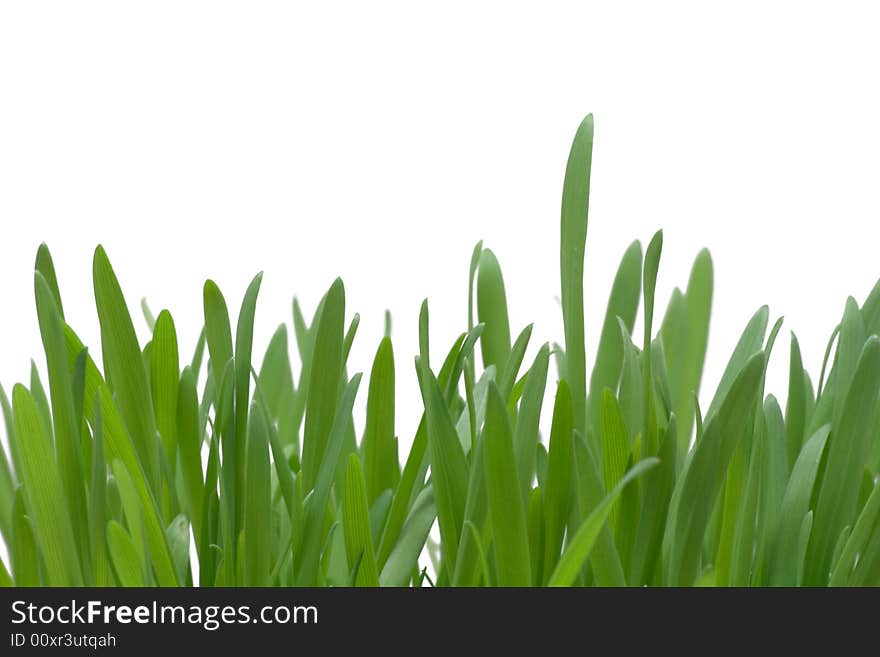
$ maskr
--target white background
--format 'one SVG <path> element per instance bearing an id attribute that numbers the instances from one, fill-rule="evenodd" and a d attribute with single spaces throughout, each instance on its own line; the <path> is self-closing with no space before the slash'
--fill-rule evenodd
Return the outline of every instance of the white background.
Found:
<path id="1" fill-rule="evenodd" d="M 308 314 L 336 275 L 344 277 L 349 306 L 363 317 L 349 371 L 369 370 L 387 307 L 393 312 L 401 444 L 408 445 L 422 406 L 413 371 L 419 303 L 429 297 L 435 362 L 466 323 L 467 266 L 473 244 L 480 238 L 497 253 L 504 272 L 514 333 L 534 320 L 533 349 L 543 340 L 560 340 L 558 240 L 561 184 L 571 138 L 584 113 L 595 113 L 596 133 L 585 283 L 588 343 L 594 347 L 614 269 L 628 242 L 665 229 L 658 297 L 664 306 L 673 285 L 684 285 L 693 255 L 708 245 L 716 266 L 716 289 L 703 398 L 707 401 L 745 321 L 764 302 L 797 333 L 815 382 L 827 338 L 851 293 L 861 302 L 880 273 L 880 160 L 879 17 L 848 3 L 732 3 L 727 11 L 708 4 L 634 3 L 443 3 L 433 10 L 416 3 L 316 3 L 312 9 L 290 3 L 173 3 L 3 3 L 0 7 L 0 269 L 2 300 L 0 379 L 6 389 L 27 377 L 31 355 L 43 366 L 32 293 L 33 258 L 39 243 L 47 240 L 55 258 L 68 320 L 97 353 L 98 330 L 91 285 L 91 251 L 103 242 L 126 293 L 142 340 L 148 337 L 136 303 L 145 295 L 154 310 L 171 309 L 188 360 L 202 321 L 201 287 L 208 276 L 220 283 L 235 317 L 245 286 L 258 270 L 266 271 L 257 314 L 256 348 L 260 355 L 277 323 L 290 321 L 291 295 L 298 294 Z M 768 389 L 784 400 L 789 334 L 784 331 L 772 364 Z"/>

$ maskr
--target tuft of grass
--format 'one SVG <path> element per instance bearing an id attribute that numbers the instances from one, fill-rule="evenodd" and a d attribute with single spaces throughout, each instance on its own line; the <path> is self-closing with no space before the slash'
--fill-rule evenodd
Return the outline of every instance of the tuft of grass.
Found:
<path id="1" fill-rule="evenodd" d="M 347 312 L 343 281 L 334 281 L 309 319 L 294 298 L 291 328 L 279 326 L 261 359 L 253 355 L 253 330 L 262 276 L 253 277 L 233 325 L 226 299 L 214 281 L 204 283 L 204 327 L 187 363 L 170 311 L 140 306 L 152 337 L 140 345 L 122 288 L 102 246 L 94 254 L 92 278 L 103 346 L 98 363 L 66 322 L 59 283 L 48 247 L 38 247 L 33 285 L 48 385 L 33 366 L 30 381 L 0 395 L 8 452 L 0 449 L 0 532 L 10 558 L 0 564 L 0 584 L 27 586 L 420 586 L 426 580 L 437 586 L 825 586 L 880 586 L 880 282 L 862 304 L 847 298 L 815 387 L 792 332 L 786 408 L 764 390 L 767 367 L 781 324 L 762 306 L 746 324 L 705 412 L 698 406 L 713 300 L 713 263 L 707 250 L 697 253 L 689 277 L 660 309 L 654 291 L 661 272 L 663 232 L 626 248 L 614 279 L 591 363 L 584 347 L 585 261 L 594 123 L 588 115 L 575 134 L 565 174 L 561 211 L 560 276 L 564 336 L 536 345 L 534 360 L 524 359 L 534 337 L 532 327 L 511 327 L 502 268 L 495 254 L 479 242 L 469 258 L 468 321 L 441 361 L 430 362 L 429 302 L 422 304 L 415 366 L 424 411 L 415 436 L 397 436 L 395 422 L 397 385 L 390 313 L 366 383 L 366 418 L 352 417 L 363 374 L 349 375 L 347 361 L 360 318 Z M 549 437 L 540 434 L 542 413 L 552 415 Z M 643 336 L 632 336 L 639 309 L 644 313 Z M 427 556 L 434 568 L 430 579 L 419 561 Z M 290 339 L 298 351 L 298 363 L 287 358 Z M 429 536 L 435 523 L 439 528 L 439 546 Z"/>

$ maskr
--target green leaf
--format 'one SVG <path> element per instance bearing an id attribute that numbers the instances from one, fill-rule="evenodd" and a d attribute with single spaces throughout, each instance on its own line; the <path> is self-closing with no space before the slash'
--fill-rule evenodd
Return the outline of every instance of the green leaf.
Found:
<path id="1" fill-rule="evenodd" d="M 360 559 L 355 585 L 361 587 L 377 587 L 379 583 L 379 576 L 377 571 L 370 525 L 365 481 L 359 458 L 354 454 L 350 454 L 347 468 L 344 489 L 343 510 L 343 524 L 346 552 L 349 564 L 353 565 L 356 559 Z"/>
<path id="2" fill-rule="evenodd" d="M 417 565 L 419 556 L 428 537 L 429 532 L 436 518 L 436 509 L 434 505 L 433 492 L 430 487 L 426 487 L 415 501 L 397 542 L 386 560 L 379 579 L 381 585 L 400 587 L 405 586 Z"/>
<path id="3" fill-rule="evenodd" d="M 227 364 L 233 358 L 232 336 L 228 311 L 226 302 L 218 286 L 211 280 L 207 280 L 204 285 L 203 292 L 203 302 L 206 340 L 209 354 L 211 367 L 216 378 L 221 376 Z"/>
<path id="4" fill-rule="evenodd" d="M 779 513 L 779 525 L 774 534 L 768 583 L 773 586 L 797 586 L 799 569 L 803 567 L 803 554 L 799 551 L 800 539 L 803 530 L 802 524 L 809 509 L 810 499 L 830 431 L 830 425 L 825 425 L 817 430 L 805 443 L 793 467 L 783 498 Z M 812 524 L 812 514 L 809 522 Z"/>
<path id="5" fill-rule="evenodd" d="M 137 551 L 131 537 L 121 525 L 114 520 L 108 522 L 107 533 L 107 541 L 114 568 L 120 585 L 126 587 L 144 587 L 145 583 Z"/>
<path id="6" fill-rule="evenodd" d="M 829 384 L 829 392 L 833 381 L 833 404 L 832 427 L 839 427 L 847 394 L 867 338 L 866 329 L 857 304 L 854 298 L 849 297 L 846 303 L 844 315 L 842 321 L 836 354 Z M 834 433 L 832 430 L 832 442 Z"/>
<path id="7" fill-rule="evenodd" d="M 396 485 L 388 515 L 379 543 L 377 554 L 377 566 L 382 572 L 397 542 L 404 525 L 422 465 L 425 459 L 428 443 L 427 424 L 423 416 L 416 433 L 400 479 Z"/>
<path id="8" fill-rule="evenodd" d="M 642 258 L 641 244 L 635 240 L 625 252 L 617 271 L 610 294 L 590 381 L 588 405 L 588 414 L 591 420 L 592 433 L 596 441 L 596 454 L 603 454 L 598 444 L 601 434 L 600 424 L 603 391 L 607 388 L 617 391 L 623 360 L 623 351 L 624 347 L 618 317 L 623 322 L 628 332 L 632 331 L 641 295 L 641 280 Z"/>
<path id="9" fill-rule="evenodd" d="M 702 544 L 710 516 L 735 449 L 750 426 L 751 412 L 755 407 L 766 359 L 762 351 L 750 358 L 735 378 L 719 403 L 717 412 L 708 417 L 700 440 L 688 456 L 671 497 L 663 543 L 663 559 L 666 585 L 691 585 L 698 577 Z"/>
<path id="10" fill-rule="evenodd" d="M 349 327 L 345 335 L 343 343 L 343 364 L 347 363 L 351 348 L 353 344 L 360 321 L 360 314 L 355 313 L 349 325 Z"/>
<path id="11" fill-rule="evenodd" d="M 560 587 L 571 586 L 574 582 L 581 568 L 587 559 L 610 513 L 611 508 L 627 484 L 660 462 L 655 458 L 649 458 L 641 461 L 632 467 L 609 494 L 602 500 L 584 520 L 574 534 L 548 581 L 548 586 Z"/>
<path id="12" fill-rule="evenodd" d="M 89 530 L 91 539 L 92 559 L 94 566 L 94 582 L 96 586 L 112 586 L 112 576 L 110 558 L 106 543 L 106 526 L 109 519 L 109 509 L 107 489 L 107 468 L 104 450 L 104 439 L 103 422 L 100 401 L 96 399 L 94 405 L 93 440 L 91 486 L 89 498 Z"/>
<path id="13" fill-rule="evenodd" d="M 54 459 L 44 424 L 31 394 L 24 386 L 17 384 L 13 389 L 13 405 L 15 421 L 15 433 L 22 462 L 22 478 L 28 515 L 33 519 L 35 536 L 42 552 L 47 584 L 51 586 L 80 586 L 84 583 L 77 556 L 77 546 L 60 475 Z"/>
<path id="14" fill-rule="evenodd" d="M 709 407 L 703 417 L 706 424 L 713 414 L 718 411 L 723 401 L 727 396 L 734 382 L 749 360 L 762 349 L 769 316 L 769 310 L 768 306 L 762 306 L 752 317 L 743 332 L 733 352 L 723 373 L 715 394 Z"/>
<path id="15" fill-rule="evenodd" d="M 190 528 L 185 515 L 179 514 L 172 521 L 166 530 L 166 537 L 177 574 L 178 581 L 183 582 L 187 582 L 189 564 Z"/>
<path id="16" fill-rule="evenodd" d="M 47 284 L 50 291 L 59 315 L 62 320 L 64 320 L 64 312 L 58 283 L 53 261 L 47 245 L 45 243 L 41 243 L 38 249 L 35 261 L 35 271 L 40 273 Z"/>
<path id="17" fill-rule="evenodd" d="M 35 272 L 34 279 L 36 302 L 41 334 L 47 361 L 52 407 L 57 463 L 70 519 L 76 540 L 75 555 L 79 560 L 85 581 L 91 580 L 89 533 L 80 439 L 81 437 L 79 415 L 75 409 L 72 382 L 68 366 L 61 318 L 55 305 L 55 299 L 48 284 L 39 272 Z"/>
<path id="18" fill-rule="evenodd" d="M 712 303 L 714 274 L 710 253 L 704 249 L 697 255 L 691 270 L 685 295 L 686 326 L 685 330 L 686 342 L 680 361 L 674 360 L 675 356 L 667 351 L 667 363 L 669 370 L 679 372 L 672 394 L 674 410 L 677 420 L 680 454 L 684 454 L 691 438 L 694 419 L 694 395 L 699 392 L 707 347 Z"/>
<path id="19" fill-rule="evenodd" d="M 474 282 L 482 251 L 482 240 L 475 245 L 472 254 L 469 269 L 468 294 L 468 330 L 474 329 L 474 304 L 473 300 L 474 290 Z"/>
<path id="20" fill-rule="evenodd" d="M 512 393 L 514 385 L 532 333 L 533 325 L 530 324 L 521 332 L 508 354 L 507 358 L 497 380 L 498 387 L 503 399 L 508 400 Z"/>
<path id="21" fill-rule="evenodd" d="M 10 506 L 13 528 L 8 545 L 10 555 L 11 569 L 14 576 L 15 585 L 19 587 L 37 587 L 41 585 L 40 576 L 40 553 L 35 538 L 31 522 L 26 513 L 23 487 L 19 487 L 14 497 L 14 501 Z"/>
<path id="22" fill-rule="evenodd" d="M 269 415 L 277 424 L 279 436 L 283 443 L 291 446 L 298 458 L 299 452 L 298 432 L 295 422 L 296 394 L 288 351 L 288 337 L 286 325 L 281 324 L 273 335 L 265 353 L 257 381 L 266 399 Z"/>
<path id="23" fill-rule="evenodd" d="M 799 344 L 793 331 L 791 337 L 789 365 L 789 377 L 788 394 L 785 412 L 785 422 L 787 463 L 789 470 L 793 467 L 803 443 L 807 420 L 806 413 L 807 408 L 806 393 L 806 374 L 803 364 Z"/>
<path id="24" fill-rule="evenodd" d="M 54 435 L 52 418 L 50 404 L 43 385 L 35 362 L 31 359 L 30 376 L 30 390 L 38 409 L 45 428 L 50 441 L 54 445 Z"/>
<path id="25" fill-rule="evenodd" d="M 202 474 L 201 451 L 202 442 L 198 424 L 198 402 L 195 377 L 191 368 L 187 366 L 183 370 L 178 387 L 178 399 L 176 405 L 176 429 L 180 460 L 180 465 L 186 497 L 186 505 L 197 544 L 199 544 L 203 526 L 204 491 Z"/>
<path id="26" fill-rule="evenodd" d="M 544 508 L 545 530 L 543 568 L 549 574 L 554 569 L 559 558 L 565 527 L 565 521 L 568 516 L 570 503 L 572 499 L 572 483 L 574 459 L 572 401 L 569 387 L 565 380 L 561 380 L 558 385 L 554 405 L 548 453 L 548 464 L 546 482 L 544 489 Z"/>
<path id="27" fill-rule="evenodd" d="M 511 341 L 506 297 L 503 279 L 499 264 L 493 252 L 489 249 L 483 249 L 480 257 L 477 275 L 477 304 L 479 321 L 484 324 L 481 342 L 484 367 L 492 365 L 500 367 L 507 361 L 511 346 Z"/>
<path id="28" fill-rule="evenodd" d="M 0 557 L 0 588 L 8 587 L 12 587 L 14 583 L 5 564 Z"/>
<path id="29" fill-rule="evenodd" d="M 545 550 L 544 544 L 545 532 L 545 523 L 543 505 L 543 495 L 540 487 L 536 487 L 530 490 L 526 511 L 526 521 L 529 544 L 530 566 L 533 583 L 544 582 L 543 567 L 543 557 Z"/>
<path id="30" fill-rule="evenodd" d="M 677 418 L 673 413 L 661 437 L 658 455 L 660 462 L 659 466 L 646 473 L 639 483 L 642 490 L 642 506 L 634 541 L 630 565 L 629 584 L 633 586 L 650 583 L 654 580 L 657 565 L 660 561 L 663 533 L 667 520 L 670 499 L 674 488 L 678 464 L 679 447 Z"/>
<path id="31" fill-rule="evenodd" d="M 766 424 L 767 445 L 765 463 L 759 495 L 760 495 L 757 532 L 758 548 L 756 559 L 755 574 L 751 584 L 765 586 L 767 583 L 767 567 L 775 531 L 779 523 L 779 517 L 789 473 L 786 448 L 785 424 L 780 406 L 773 395 L 768 395 L 764 403 L 763 411 Z"/>
<path id="32" fill-rule="evenodd" d="M 177 419 L 178 387 L 180 372 L 177 336 L 173 320 L 168 310 L 163 310 L 159 315 L 154 325 L 150 366 L 150 382 L 157 426 L 162 439 L 165 455 L 173 469 L 176 462 L 177 450 Z"/>
<path id="33" fill-rule="evenodd" d="M 662 231 L 657 231 L 650 242 L 646 250 L 643 275 L 644 285 L 643 289 L 645 312 L 644 326 L 642 367 L 643 371 L 643 398 L 645 403 L 644 428 L 643 435 L 648 441 L 649 448 L 652 454 L 656 446 L 656 410 L 654 402 L 654 389 L 652 369 L 653 363 L 651 352 L 653 315 L 656 283 L 662 249 L 663 239 Z"/>
<path id="34" fill-rule="evenodd" d="M 146 298 L 142 298 L 140 304 L 141 310 L 145 321 L 149 330 L 152 332 L 155 330 L 155 318 L 147 302 Z"/>
<path id="35" fill-rule="evenodd" d="M 384 490 L 392 488 L 395 474 L 398 467 L 396 446 L 394 442 L 395 384 L 394 353 L 390 338 L 386 337 L 381 341 L 372 366 L 368 391 L 365 428 L 362 445 L 368 504 L 372 504 Z"/>
<path id="36" fill-rule="evenodd" d="M 235 402 L 234 411 L 235 417 L 236 471 L 236 491 L 245 491 L 247 443 L 244 439 L 248 431 L 248 416 L 254 319 L 257 299 L 262 279 L 262 271 L 253 278 L 244 295 L 239 314 L 236 329 L 234 365 L 235 371 Z M 242 527 L 244 520 L 245 501 L 239 494 L 236 498 L 236 531 Z"/>
<path id="37" fill-rule="evenodd" d="M 582 435 L 586 435 L 586 393 L 583 277 L 585 245 L 587 232 L 594 124 L 592 115 L 588 115 L 581 123 L 575 135 L 567 163 L 563 188 L 561 218 L 561 298 L 565 337 L 566 377 L 571 388 L 573 407 L 574 427 Z"/>
<path id="38" fill-rule="evenodd" d="M 0 535 L 7 545 L 12 542 L 12 510 L 13 500 L 15 496 L 16 482 L 5 453 L 2 443 L 0 441 Z M 9 428 L 11 413 L 7 420 L 7 440 L 10 447 L 14 444 L 15 438 Z M 4 391 L 0 387 L 0 397 L 5 412 L 8 405 Z"/>
<path id="39" fill-rule="evenodd" d="M 577 514 L 569 523 L 569 535 L 573 536 L 576 529 L 602 501 L 606 494 L 600 478 L 598 465 L 589 447 L 583 439 L 576 435 L 573 438 L 575 459 Z M 590 557 L 590 564 L 594 582 L 598 586 L 624 586 L 626 582 L 621 558 L 610 529 L 606 524 L 600 530 Z M 551 570 L 545 567 L 545 582 L 549 577 Z M 612 505 L 612 514 L 616 505 Z"/>
<path id="40" fill-rule="evenodd" d="M 614 394 L 610 389 L 606 388 L 602 392 L 600 431 L 601 435 L 603 462 L 603 478 L 606 492 L 611 490 L 623 476 L 631 455 L 631 449 L 626 424 L 619 405 Z M 612 527 L 616 525 L 614 512 L 612 510 Z"/>
<path id="41" fill-rule="evenodd" d="M 441 535 L 444 561 L 453 573 L 455 569 L 455 558 L 458 551 L 467 493 L 468 471 L 467 462 L 450 417 L 438 383 L 424 362 L 417 357 L 416 366 L 423 398 L 427 423 L 427 432 L 434 494 Z"/>
<path id="42" fill-rule="evenodd" d="M 303 444 L 302 467 L 304 489 L 309 490 L 315 486 L 316 478 L 322 462 L 336 408 L 339 383 L 342 372 L 342 361 L 345 300 L 344 285 L 337 277 L 326 295 L 318 323 L 309 383 Z"/>
<path id="43" fill-rule="evenodd" d="M 489 396 L 485 432 L 485 473 L 497 575 L 497 585 L 502 586 L 528 586 L 531 582 L 529 547 L 525 511 L 516 472 L 511 432 L 505 403 L 493 382 L 489 387 Z"/>
<path id="44" fill-rule="evenodd" d="M 851 533 L 838 558 L 834 560 L 834 567 L 829 582 L 829 586 L 846 586 L 859 557 L 863 554 L 868 544 L 872 531 L 876 527 L 880 527 L 877 522 L 880 517 L 880 485 L 875 485 L 867 502 L 860 513 Z"/>
<path id="45" fill-rule="evenodd" d="M 851 483 L 860 479 L 868 454 L 880 386 L 880 338 L 872 336 L 864 345 L 847 392 L 838 423 L 833 425 L 829 440 L 827 460 L 816 505 L 804 576 L 806 585 L 823 585 L 827 583 L 831 567 L 831 558 L 835 543 L 843 527 L 852 524 L 856 517 L 859 489 Z"/>
<path id="46" fill-rule="evenodd" d="M 154 569 L 160 586 L 177 586 L 176 576 L 165 538 L 164 527 L 161 521 L 153 492 L 146 479 L 144 470 L 139 460 L 115 402 L 92 359 L 86 357 L 84 399 L 97 399 L 101 414 L 108 462 L 119 458 L 133 483 L 141 509 Z M 65 333 L 69 363 L 74 363 L 84 349 L 82 343 L 69 327 L 65 327 Z M 90 404 L 86 404 L 84 410 L 87 419 L 94 424 L 95 414 Z"/>
<path id="47" fill-rule="evenodd" d="M 270 543 L 270 506 L 271 500 L 269 451 L 267 433 L 263 413 L 256 412 L 251 414 L 251 421 L 247 438 L 244 513 L 244 531 L 245 543 L 244 566 L 244 586 L 267 586 L 269 582 L 269 574 L 270 568 L 268 547 Z"/>
<path id="48" fill-rule="evenodd" d="M 322 529 L 325 522 L 327 507 L 338 461 L 341 455 L 346 431 L 351 421 L 351 412 L 362 375 L 357 373 L 348 383 L 339 400 L 327 440 L 326 445 L 308 505 L 302 531 L 302 545 L 300 549 L 300 558 L 301 566 L 297 577 L 299 586 L 314 586 L 317 581 L 322 544 L 325 533 Z"/>
<path id="49" fill-rule="evenodd" d="M 159 471 L 159 455 L 153 406 L 142 356 L 132 322 L 119 284 L 103 248 L 98 246 L 94 255 L 93 270 L 95 298 L 101 329 L 103 352 L 108 374 L 121 415 L 129 432 L 143 468 L 153 489 L 158 491 Z"/>
<path id="50" fill-rule="evenodd" d="M 699 391 L 708 340 L 709 324 L 711 313 L 714 283 L 714 267 L 709 250 L 703 249 L 698 253 L 691 270 L 686 291 L 690 347 L 684 368 L 687 373 L 687 378 L 694 392 Z M 676 414 L 682 422 L 689 421 L 689 415 Z"/>
<path id="51" fill-rule="evenodd" d="M 518 479 L 524 499 L 530 490 L 535 471 L 535 457 L 537 445 L 540 439 L 539 424 L 546 386 L 549 363 L 549 345 L 545 342 L 538 352 L 527 376 L 514 429 L 514 449 Z"/>

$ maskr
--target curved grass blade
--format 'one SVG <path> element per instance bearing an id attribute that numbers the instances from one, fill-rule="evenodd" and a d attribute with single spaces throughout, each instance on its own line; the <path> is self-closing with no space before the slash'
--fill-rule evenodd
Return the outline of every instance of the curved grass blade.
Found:
<path id="1" fill-rule="evenodd" d="M 808 549 L 804 576 L 806 585 L 823 585 L 827 583 L 832 564 L 830 560 L 835 543 L 843 527 L 852 524 L 856 517 L 859 489 L 851 483 L 860 480 L 869 449 L 880 384 L 880 338 L 872 336 L 864 345 L 847 392 L 838 424 L 833 425 L 828 447 L 827 460 L 815 509 L 812 533 Z"/>
<path id="2" fill-rule="evenodd" d="M 851 533 L 838 558 L 834 559 L 834 567 L 829 582 L 829 586 L 846 586 L 859 557 L 863 554 L 870 538 L 871 533 L 875 526 L 880 526 L 877 521 L 880 516 L 880 485 L 875 485 L 867 502 L 860 513 Z"/>
<path id="3" fill-rule="evenodd" d="M 120 585 L 124 587 L 144 587 L 145 583 L 137 550 L 131 537 L 125 529 L 114 520 L 110 520 L 107 527 L 107 541 L 115 572 Z"/>
<path id="4" fill-rule="evenodd" d="M 417 357 L 416 366 L 425 407 L 428 443 L 434 494 L 441 534 L 444 564 L 448 564 L 450 572 L 454 572 L 466 502 L 468 478 L 468 466 L 462 447 L 451 421 L 445 402 L 436 379 L 423 361 Z"/>
<path id="5" fill-rule="evenodd" d="M 35 261 L 35 271 L 40 273 L 47 284 L 50 291 L 59 315 L 63 322 L 64 319 L 64 312 L 55 267 L 48 247 L 45 243 L 41 243 L 38 249 Z"/>
<path id="6" fill-rule="evenodd" d="M 500 371 L 498 378 L 498 387 L 503 399 L 508 400 L 510 399 L 519 370 L 532 333 L 533 325 L 531 324 L 524 328 L 511 348 L 503 367 Z"/>
<path id="7" fill-rule="evenodd" d="M 148 479 L 154 490 L 159 490 L 159 455 L 153 406 L 143 360 L 130 315 L 117 279 L 103 248 L 99 246 L 94 253 L 93 270 L 95 299 L 101 328 L 102 346 L 109 377 L 119 409 Z"/>
<path id="8" fill-rule="evenodd" d="M 596 359 L 590 379 L 588 406 L 588 412 L 597 454 L 603 454 L 599 448 L 602 396 L 604 388 L 617 390 L 623 361 L 623 341 L 618 318 L 622 321 L 628 332 L 632 331 L 637 313 L 641 292 L 642 251 L 640 242 L 634 241 L 625 252 L 618 268 L 612 287 L 596 354 Z"/>
<path id="9" fill-rule="evenodd" d="M 15 422 L 15 432 L 23 468 L 21 473 L 28 515 L 34 520 L 34 532 L 42 553 L 47 584 L 51 586 L 81 586 L 84 582 L 77 556 L 77 546 L 61 479 L 42 420 L 32 396 L 24 386 L 17 384 L 13 389 L 13 406 Z"/>
<path id="10" fill-rule="evenodd" d="M 431 528 L 436 518 L 436 509 L 434 505 L 433 492 L 430 486 L 422 490 L 415 502 L 397 541 L 386 560 L 379 579 L 381 586 L 401 587 L 406 585 L 418 563 L 418 559 L 427 540 Z"/>
<path id="11" fill-rule="evenodd" d="M 601 482 L 598 466 L 593 455 L 585 441 L 576 434 L 573 439 L 575 463 L 577 515 L 569 523 L 569 537 L 573 536 L 576 528 L 600 505 L 606 494 Z M 622 562 L 610 528 L 604 524 L 600 530 L 590 556 L 590 566 L 595 586 L 624 586 L 626 582 Z M 545 583 L 552 572 L 545 565 L 544 570 Z M 612 514 L 616 505 L 612 505 Z"/>
<path id="12" fill-rule="evenodd" d="M 48 368 L 58 472 L 60 476 L 70 520 L 76 541 L 75 556 L 79 561 L 85 581 L 91 581 L 91 552 L 89 537 L 79 414 L 75 409 L 72 380 L 68 364 L 61 317 L 55 305 L 55 299 L 47 282 L 39 272 L 34 273 L 35 296 L 41 334 Z"/>
<path id="13" fill-rule="evenodd" d="M 566 377 L 571 388 L 573 407 L 574 427 L 582 435 L 586 435 L 586 392 L 583 276 L 585 247 L 588 221 L 590 185 L 594 125 L 591 113 L 581 123 L 574 138 L 567 163 L 563 187 L 561 217 L 561 294 L 565 339 Z"/>
<path id="14" fill-rule="evenodd" d="M 549 365 L 549 344 L 544 343 L 538 352 L 527 376 L 514 429 L 514 449 L 518 478 L 524 501 L 530 490 L 535 471 L 535 457 L 537 445 L 540 439 L 539 426 L 541 411 L 543 403 Z"/>
<path id="15" fill-rule="evenodd" d="M 316 479 L 308 504 L 302 530 L 302 545 L 300 549 L 300 566 L 296 582 L 301 586 L 314 586 L 318 579 L 318 570 L 321 556 L 322 540 L 325 534 L 322 530 L 325 523 L 327 507 L 337 466 L 342 451 L 346 431 L 351 421 L 351 412 L 362 375 L 357 373 L 347 384 L 337 406 Z"/>
<path id="16" fill-rule="evenodd" d="M 735 449 L 750 426 L 764 370 L 765 358 L 763 352 L 758 352 L 743 366 L 719 403 L 718 411 L 708 418 L 703 428 L 703 435 L 690 454 L 677 481 L 671 497 L 663 543 L 664 582 L 668 585 L 689 585 L 697 580 L 703 541 L 710 516 Z"/>
<path id="17" fill-rule="evenodd" d="M 769 317 L 769 310 L 768 306 L 762 306 L 752 317 L 743 332 L 728 362 L 709 407 L 703 415 L 703 422 L 707 423 L 713 414 L 718 411 L 723 401 L 727 396 L 735 380 L 750 359 L 762 349 Z"/>
<path id="18" fill-rule="evenodd" d="M 803 567 L 803 555 L 799 550 L 803 519 L 809 510 L 810 499 L 830 431 L 830 425 L 825 425 L 817 430 L 805 443 L 793 467 L 783 498 L 779 514 L 779 525 L 774 535 L 768 583 L 773 586 L 795 586 L 798 582 L 798 570 Z M 809 522 L 812 524 L 812 514 Z"/>
<path id="19" fill-rule="evenodd" d="M 581 524 L 571 539 L 548 582 L 548 586 L 562 587 L 571 586 L 574 582 L 581 568 L 589 556 L 594 544 L 610 513 L 611 508 L 627 484 L 660 462 L 654 457 L 645 459 L 634 465 L 618 483 L 615 487 L 593 510 Z"/>
<path id="20" fill-rule="evenodd" d="M 133 483 L 144 517 L 147 539 L 154 569 L 160 586 L 177 586 L 176 576 L 169 552 L 153 491 L 147 481 L 144 470 L 138 458 L 132 441 L 126 429 L 114 399 L 105 384 L 93 360 L 86 356 L 84 399 L 97 399 L 100 408 L 108 463 L 119 458 Z M 65 325 L 65 336 L 67 344 L 68 362 L 73 364 L 84 350 L 83 344 L 70 328 Z M 90 404 L 86 404 L 84 410 L 87 419 L 94 424 L 95 414 Z"/>

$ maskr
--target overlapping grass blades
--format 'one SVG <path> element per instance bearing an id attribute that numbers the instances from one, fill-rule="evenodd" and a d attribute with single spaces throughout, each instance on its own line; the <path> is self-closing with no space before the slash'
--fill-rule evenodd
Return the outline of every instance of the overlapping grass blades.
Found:
<path id="1" fill-rule="evenodd" d="M 437 586 L 880 585 L 880 282 L 862 304 L 848 298 L 815 386 L 792 333 L 785 409 L 763 385 L 781 320 L 770 327 L 769 309 L 761 306 L 746 325 L 704 413 L 698 404 L 713 296 L 713 264 L 707 250 L 696 255 L 689 277 L 659 312 L 655 292 L 661 266 L 663 233 L 627 247 L 615 276 L 594 355 L 585 350 L 584 306 L 601 296 L 583 281 L 594 121 L 588 116 L 577 130 L 564 175 L 560 249 L 563 346 L 537 342 L 531 326 L 511 327 L 503 273 L 496 255 L 480 242 L 473 251 L 469 267 L 468 323 L 440 361 L 430 362 L 430 318 L 427 299 L 419 315 L 419 353 L 413 361 L 425 410 L 414 436 L 397 436 L 395 421 L 397 384 L 390 316 L 368 375 L 365 419 L 352 416 L 363 375 L 349 375 L 347 361 L 360 317 L 348 319 L 344 283 L 335 280 L 309 320 L 294 299 L 291 336 L 285 324 L 276 330 L 257 369 L 252 340 L 262 275 L 253 278 L 234 319 L 217 284 L 205 282 L 202 303 L 204 328 L 187 363 L 170 311 L 153 312 L 142 304 L 151 339 L 139 345 L 126 300 L 106 253 L 98 246 L 93 261 L 94 292 L 102 340 L 99 365 L 65 320 L 61 290 L 48 247 L 38 247 L 33 284 L 48 385 L 34 365 L 29 383 L 0 394 L 8 452 L 0 450 L 0 530 L 10 558 L 0 564 L 0 584 L 14 585 Z M 541 414 L 549 417 L 549 436 L 540 436 Z M 632 337 L 640 307 L 644 334 Z M 291 337 L 299 357 L 287 358 Z"/>

